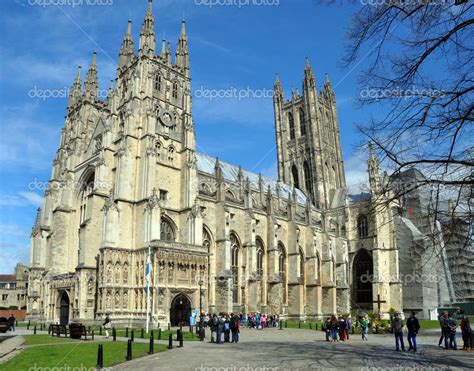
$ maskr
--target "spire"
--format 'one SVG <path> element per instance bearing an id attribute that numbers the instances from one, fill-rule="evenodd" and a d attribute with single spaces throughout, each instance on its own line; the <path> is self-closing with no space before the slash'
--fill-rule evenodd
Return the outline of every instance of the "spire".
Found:
<path id="1" fill-rule="evenodd" d="M 162 41 L 162 46 L 160 56 L 161 57 L 164 59 L 166 59 L 166 41 L 164 37 Z"/>
<path id="2" fill-rule="evenodd" d="M 190 67 L 188 44 L 186 32 L 186 26 L 184 18 L 181 27 L 181 32 L 179 37 L 178 42 L 176 53 L 176 65 L 180 67 L 185 69 L 189 69 Z"/>
<path id="3" fill-rule="evenodd" d="M 310 61 L 308 57 L 306 59 L 306 65 L 304 75 L 304 87 L 309 87 L 314 89 L 316 87 L 316 83 L 311 65 L 310 66 Z"/>
<path id="4" fill-rule="evenodd" d="M 219 158 L 216 158 L 215 167 L 215 174 L 217 181 L 222 181 L 223 179 L 223 175 L 221 166 Z"/>
<path id="5" fill-rule="evenodd" d="M 39 208 L 38 207 L 37 212 L 35 223 L 35 228 L 39 227 L 41 223 L 41 208 Z"/>
<path id="6" fill-rule="evenodd" d="M 376 156 L 375 155 L 372 142 L 369 142 L 369 156 L 368 165 L 369 181 L 371 189 L 376 192 L 380 189 L 381 180 L 380 163 Z"/>
<path id="7" fill-rule="evenodd" d="M 68 104 L 68 108 L 71 108 L 82 96 L 82 91 L 81 70 L 81 66 L 78 66 L 76 77 L 74 81 L 70 92 Z"/>
<path id="8" fill-rule="evenodd" d="M 94 50 L 92 60 L 86 78 L 84 82 L 84 95 L 86 99 L 94 100 L 97 98 L 98 90 L 97 64 L 96 58 L 97 54 Z"/>
<path id="9" fill-rule="evenodd" d="M 140 36 L 139 50 L 139 54 L 143 54 L 151 57 L 155 54 L 156 42 L 154 28 L 154 18 L 152 10 L 152 0 L 148 0 L 148 10 L 146 14 L 143 22 L 141 31 Z"/>
<path id="10" fill-rule="evenodd" d="M 283 91 L 279 76 L 277 72 L 274 86 L 274 100 L 278 98 L 280 98 L 283 102 Z"/>
<path id="11" fill-rule="evenodd" d="M 131 24 L 132 24 L 131 20 L 128 21 L 127 31 L 124 38 L 120 51 L 119 56 L 119 67 L 121 68 L 128 64 L 132 58 L 134 54 L 134 45 L 131 28 Z"/>
<path id="12" fill-rule="evenodd" d="M 172 64 L 171 49 L 171 42 L 169 42 L 167 43 L 166 56 L 166 60 L 168 64 Z"/>
<path id="13" fill-rule="evenodd" d="M 325 79 L 324 92 L 327 97 L 334 101 L 335 99 L 335 95 L 328 77 L 328 75 L 329 74 L 325 73 Z"/>

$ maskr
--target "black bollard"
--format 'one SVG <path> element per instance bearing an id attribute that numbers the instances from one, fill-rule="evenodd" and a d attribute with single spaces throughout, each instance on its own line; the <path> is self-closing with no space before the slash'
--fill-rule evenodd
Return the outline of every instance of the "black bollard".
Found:
<path id="1" fill-rule="evenodd" d="M 28 325 L 27 325 L 28 327 L 28 329 L 31 324 L 30 320 L 28 320 Z"/>
<path id="2" fill-rule="evenodd" d="M 144 336 L 144 330 L 142 327 L 141 332 L 141 337 L 143 340 Z"/>
<path id="3" fill-rule="evenodd" d="M 131 332 L 131 337 L 130 339 L 133 343 L 134 341 L 134 329 L 132 329 Z"/>
<path id="4" fill-rule="evenodd" d="M 168 349 L 173 349 L 173 344 L 172 335 L 170 332 L 169 337 L 169 342 Z"/>
<path id="5" fill-rule="evenodd" d="M 159 328 L 158 333 L 158 340 L 161 340 L 162 338 L 162 332 L 161 328 Z"/>
<path id="6" fill-rule="evenodd" d="M 168 324 L 168 331 L 172 330 L 171 329 L 171 326 L 169 322 Z"/>
<path id="7" fill-rule="evenodd" d="M 354 335 L 355 333 L 355 329 L 353 325 L 351 328 L 351 334 Z"/>
<path id="8" fill-rule="evenodd" d="M 126 360 L 128 361 L 132 360 L 132 340 L 130 339 L 128 339 L 127 348 L 127 353 Z"/>
<path id="9" fill-rule="evenodd" d="M 129 330 L 127 326 L 126 328 L 126 332 L 125 337 L 128 338 L 129 336 Z"/>
<path id="10" fill-rule="evenodd" d="M 30 325 L 29 321 L 27 325 L 27 330 L 29 330 Z"/>
<path id="11" fill-rule="evenodd" d="M 183 333 L 181 329 L 177 331 L 177 339 L 179 343 L 179 347 L 182 348 L 183 346 Z"/>
<path id="12" fill-rule="evenodd" d="M 99 329 L 99 336 L 102 336 L 102 326 L 100 326 Z"/>
<path id="13" fill-rule="evenodd" d="M 204 341 L 205 337 L 205 328 L 202 326 L 199 331 L 200 341 Z"/>
<path id="14" fill-rule="evenodd" d="M 92 330 L 92 334 L 91 335 L 92 341 L 94 341 L 94 330 Z"/>
<path id="15" fill-rule="evenodd" d="M 279 321 L 279 330 L 283 330 L 283 326 L 282 328 L 283 325 L 283 322 L 281 321 Z"/>
<path id="16" fill-rule="evenodd" d="M 149 349 L 148 354 L 150 355 L 154 354 L 154 344 L 153 331 L 152 331 L 150 336 L 149 343 Z"/>
<path id="17" fill-rule="evenodd" d="M 35 324 L 34 329 L 34 335 L 36 335 L 37 331 L 37 327 Z"/>
<path id="18" fill-rule="evenodd" d="M 18 327 L 18 320 L 15 321 L 15 326 Z"/>
<path id="19" fill-rule="evenodd" d="M 193 326 L 190 325 L 189 327 L 189 331 L 192 335 L 193 333 Z"/>
<path id="20" fill-rule="evenodd" d="M 92 327 L 88 326 L 88 331 L 89 335 L 91 332 L 91 328 Z"/>
<path id="21" fill-rule="evenodd" d="M 301 329 L 301 321 L 299 321 L 299 329 Z"/>
<path id="22" fill-rule="evenodd" d="M 103 346 L 104 345 L 100 344 L 98 346 L 97 364 L 97 369 L 102 369 L 103 367 Z"/>
<path id="23" fill-rule="evenodd" d="M 52 327 L 51 323 L 48 328 L 48 335 L 52 334 L 51 333 L 51 325 Z"/>
<path id="24" fill-rule="evenodd" d="M 286 320 L 285 322 L 285 328 L 289 327 L 288 326 L 288 324 Z"/>
<path id="25" fill-rule="evenodd" d="M 112 332 L 113 337 L 113 341 L 116 341 L 116 331 L 115 327 L 113 327 Z"/>

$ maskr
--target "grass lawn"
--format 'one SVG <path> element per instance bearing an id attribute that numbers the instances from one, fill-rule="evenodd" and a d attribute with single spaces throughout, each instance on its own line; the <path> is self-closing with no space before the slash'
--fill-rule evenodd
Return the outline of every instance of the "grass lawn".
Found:
<path id="1" fill-rule="evenodd" d="M 65 369 L 78 367 L 83 368 L 95 368 L 97 361 L 97 355 L 98 343 L 69 340 L 72 344 L 58 344 L 50 343 L 45 346 L 40 346 L 27 348 L 18 355 L 6 363 L 1 365 L 1 370 L 17 371 L 28 370 L 32 367 L 47 367 L 51 368 L 56 367 Z M 103 344 L 104 358 L 104 367 L 108 367 L 120 363 L 124 362 L 127 352 L 127 343 L 123 342 L 106 342 Z M 146 355 L 148 350 L 148 344 L 144 343 L 134 343 L 132 350 L 132 358 L 138 358 Z M 159 352 L 166 350 L 166 345 L 155 344 L 154 351 Z M 40 339 L 41 334 L 36 336 L 35 342 L 48 341 L 45 339 Z"/>
<path id="2" fill-rule="evenodd" d="M 35 345 L 50 344 L 68 342 L 75 342 L 78 340 L 71 340 L 70 338 L 60 337 L 53 337 L 49 335 L 41 335 L 37 334 L 39 335 L 24 335 L 23 337 L 25 340 L 25 345 Z"/>

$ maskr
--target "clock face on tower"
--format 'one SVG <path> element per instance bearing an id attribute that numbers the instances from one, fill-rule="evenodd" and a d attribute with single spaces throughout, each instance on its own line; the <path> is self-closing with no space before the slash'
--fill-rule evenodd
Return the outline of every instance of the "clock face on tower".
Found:
<path id="1" fill-rule="evenodd" d="M 162 110 L 160 113 L 160 121 L 164 126 L 172 128 L 176 124 L 173 118 L 173 116 L 171 112 L 167 110 Z"/>

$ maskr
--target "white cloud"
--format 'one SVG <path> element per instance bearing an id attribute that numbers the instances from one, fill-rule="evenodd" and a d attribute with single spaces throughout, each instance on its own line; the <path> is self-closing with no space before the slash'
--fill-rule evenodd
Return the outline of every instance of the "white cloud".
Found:
<path id="1" fill-rule="evenodd" d="M 359 153 L 354 155 L 350 157 L 345 162 L 346 179 L 346 183 L 350 193 L 359 193 L 368 190 L 368 181 L 367 164 L 367 160 L 365 155 Z"/>
<path id="2" fill-rule="evenodd" d="M 43 198 L 38 194 L 34 192 L 20 192 L 16 195 L 0 195 L 0 206 L 6 206 L 21 207 L 34 206 L 41 207 Z"/>

